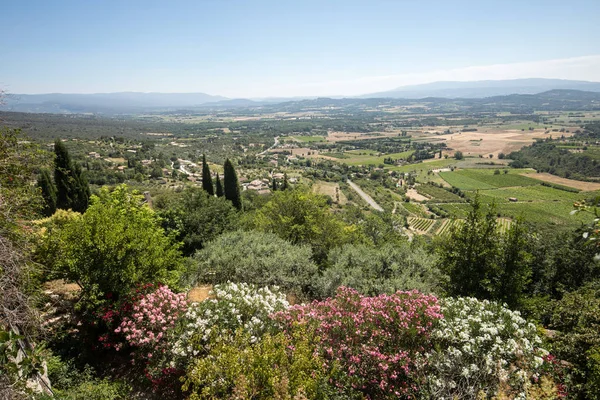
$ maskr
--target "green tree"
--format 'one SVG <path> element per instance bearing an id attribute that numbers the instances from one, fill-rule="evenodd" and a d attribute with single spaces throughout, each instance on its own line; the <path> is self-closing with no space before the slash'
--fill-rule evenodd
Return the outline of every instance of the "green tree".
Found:
<path id="1" fill-rule="evenodd" d="M 224 195 L 224 191 L 220 178 L 219 174 L 217 172 L 216 181 L 216 196 L 219 197 L 223 197 Z"/>
<path id="2" fill-rule="evenodd" d="M 353 225 L 347 225 L 340 219 L 330 212 L 325 196 L 315 195 L 301 188 L 291 190 L 275 192 L 267 203 L 254 214 L 253 224 L 256 229 L 274 233 L 278 236 L 295 244 L 307 244 L 311 246 L 316 260 L 323 261 L 331 248 L 352 242 L 356 242 L 361 236 L 357 227 Z"/>
<path id="3" fill-rule="evenodd" d="M 242 203 L 241 200 L 239 184 L 236 172 L 230 160 L 226 159 L 224 166 L 224 194 L 226 199 L 232 202 L 232 203 L 239 211 L 242 207 Z"/>
<path id="4" fill-rule="evenodd" d="M 283 190 L 282 191 L 289 189 L 290 187 L 287 176 L 287 173 L 284 173 L 284 176 L 282 184 L 279 190 Z"/>
<path id="5" fill-rule="evenodd" d="M 49 171 L 45 168 L 41 170 L 40 175 L 38 179 L 38 187 L 40 188 L 42 196 L 44 200 L 44 207 L 42 211 L 43 215 L 48 216 L 52 215 L 56 210 L 56 204 L 57 198 L 56 189 L 53 182 Z"/>
<path id="6" fill-rule="evenodd" d="M 177 236 L 178 241 L 183 242 L 183 255 L 191 255 L 196 251 L 202 248 L 204 244 L 214 239 L 222 233 L 236 229 L 238 224 L 237 212 L 230 202 L 223 198 L 213 197 L 200 188 L 188 188 L 180 193 L 170 192 L 156 198 L 155 207 L 162 219 L 163 226 L 170 232 L 174 232 Z"/>
<path id="7" fill-rule="evenodd" d="M 531 280 L 532 272 L 532 266 L 534 259 L 532 246 L 533 240 L 522 220 L 518 219 L 512 223 L 510 228 L 502 239 L 499 252 L 501 269 L 498 290 L 496 294 L 496 299 L 507 303 L 510 308 L 520 308 Z"/>
<path id="8" fill-rule="evenodd" d="M 464 157 L 463 153 L 460 151 L 456 151 L 454 154 L 454 158 L 457 160 L 462 160 Z"/>
<path id="9" fill-rule="evenodd" d="M 87 208 L 89 202 L 90 192 L 89 186 L 80 166 L 76 164 L 74 165 L 66 148 L 61 140 L 55 140 L 55 165 L 54 176 L 57 193 L 56 207 L 63 209 L 72 209 L 79 212 L 84 212 Z"/>
<path id="10" fill-rule="evenodd" d="M 439 248 L 439 268 L 448 274 L 449 280 L 447 286 L 449 294 L 459 296 L 474 296 L 481 299 L 490 299 L 494 297 L 497 280 L 500 275 L 499 254 L 499 243 L 500 237 L 497 227 L 496 218 L 493 205 L 485 213 L 477 195 L 471 203 L 471 209 L 464 223 L 451 234 L 442 244 Z"/>
<path id="11" fill-rule="evenodd" d="M 317 267 L 311 259 L 311 249 L 307 246 L 296 246 L 271 233 L 235 231 L 223 234 L 205 246 L 194 258 L 196 266 L 190 276 L 189 282 L 194 284 L 199 282 L 216 284 L 230 281 L 251 283 L 259 285 L 277 285 L 287 291 L 292 291 L 298 294 L 310 292 L 311 283 L 318 272 Z"/>
<path id="12" fill-rule="evenodd" d="M 277 182 L 275 178 L 273 178 L 272 181 L 272 191 L 276 191 L 278 190 L 278 186 Z"/>
<path id="13" fill-rule="evenodd" d="M 206 158 L 204 154 L 203 156 L 202 167 L 202 187 L 209 195 L 214 196 L 214 189 L 212 181 L 210 170 L 207 163 L 206 162 Z"/>
<path id="14" fill-rule="evenodd" d="M 110 192 L 108 188 L 102 188 L 98 196 L 92 196 L 92 204 L 83 215 L 76 214 L 65 222 L 54 226 L 50 225 L 36 252 L 38 261 L 60 276 L 70 281 L 78 283 L 86 300 L 96 303 L 105 295 L 110 293 L 117 298 L 140 283 L 161 281 L 170 284 L 176 284 L 182 262 L 179 245 L 168 236 L 160 225 L 160 218 L 144 202 L 144 198 L 136 192 L 129 191 L 125 185 L 120 185 Z"/>

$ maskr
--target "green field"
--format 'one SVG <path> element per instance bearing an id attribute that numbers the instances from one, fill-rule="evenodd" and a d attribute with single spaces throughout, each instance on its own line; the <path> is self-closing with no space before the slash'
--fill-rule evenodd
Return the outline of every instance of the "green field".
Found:
<path id="1" fill-rule="evenodd" d="M 523 170 L 509 170 L 505 175 L 504 170 L 500 170 L 500 174 L 496 175 L 493 169 L 463 169 L 449 172 L 440 172 L 440 176 L 449 184 L 462 190 L 481 190 L 505 187 L 528 186 L 537 185 L 542 183 L 538 180 L 517 174 Z"/>
<path id="2" fill-rule="evenodd" d="M 325 137 L 323 136 L 291 136 L 290 138 L 303 143 L 308 143 L 321 142 L 325 141 Z"/>

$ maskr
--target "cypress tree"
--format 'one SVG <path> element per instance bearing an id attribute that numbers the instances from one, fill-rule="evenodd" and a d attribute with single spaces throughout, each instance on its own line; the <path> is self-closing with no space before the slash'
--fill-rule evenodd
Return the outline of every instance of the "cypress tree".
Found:
<path id="1" fill-rule="evenodd" d="M 63 143 L 58 138 L 55 142 L 55 165 L 54 176 L 56 188 L 56 207 L 62 209 L 70 209 L 72 202 L 72 184 L 71 180 L 72 168 L 72 163 L 67 150 Z"/>
<path id="2" fill-rule="evenodd" d="M 242 207 L 240 192 L 238 178 L 232 163 L 228 158 L 224 165 L 224 190 L 225 198 L 230 201 L 239 211 Z"/>
<path id="3" fill-rule="evenodd" d="M 73 202 L 71 207 L 73 211 L 84 213 L 87 209 L 89 204 L 89 200 L 91 193 L 88 182 L 80 165 L 76 163 L 73 170 L 74 181 Z"/>
<path id="4" fill-rule="evenodd" d="M 91 193 L 86 179 L 81 168 L 78 164 L 74 165 L 64 144 L 59 139 L 55 143 L 55 166 L 54 177 L 56 189 L 56 208 L 65 209 L 71 209 L 78 212 L 84 212 L 88 206 Z"/>
<path id="5" fill-rule="evenodd" d="M 274 177 L 272 180 L 272 189 L 273 191 L 277 191 L 278 190 L 277 183 L 276 179 Z"/>
<path id="6" fill-rule="evenodd" d="M 206 162 L 206 158 L 204 154 L 203 156 L 202 169 L 202 186 L 203 188 L 209 195 L 214 196 L 214 187 L 213 187 L 211 175 L 210 170 Z"/>
<path id="7" fill-rule="evenodd" d="M 217 172 L 216 183 L 216 196 L 218 197 L 222 197 L 224 196 L 224 192 L 223 187 L 220 180 L 219 174 Z"/>
<path id="8" fill-rule="evenodd" d="M 53 215 L 56 210 L 56 205 L 57 197 L 56 188 L 53 183 L 51 178 L 50 173 L 47 169 L 42 169 L 40 177 L 38 179 L 38 186 L 41 190 L 42 196 L 44 200 L 44 207 L 42 211 L 43 215 L 48 216 Z"/>
<path id="9" fill-rule="evenodd" d="M 283 182 L 280 189 L 281 190 L 283 191 L 288 189 L 289 187 L 288 179 L 287 177 L 287 173 L 284 173 L 284 177 Z"/>

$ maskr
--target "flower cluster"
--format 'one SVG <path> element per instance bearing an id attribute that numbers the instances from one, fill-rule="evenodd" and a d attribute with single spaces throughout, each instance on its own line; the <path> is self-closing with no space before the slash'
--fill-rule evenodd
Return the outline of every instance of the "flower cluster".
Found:
<path id="1" fill-rule="evenodd" d="M 212 339 L 219 341 L 231 339 L 238 329 L 242 329 L 249 334 L 250 342 L 254 342 L 275 325 L 269 317 L 270 314 L 287 309 L 289 305 L 284 294 L 280 293 L 276 287 L 272 290 L 267 287 L 259 288 L 250 284 L 244 284 L 229 283 L 215 286 L 211 294 L 212 298 L 200 303 L 193 303 L 189 308 L 181 320 L 178 331 L 178 339 L 174 342 L 172 350 L 173 354 L 182 358 L 198 355 L 201 348 L 207 346 Z"/>
<path id="2" fill-rule="evenodd" d="M 152 358 L 155 351 L 162 350 L 169 329 L 173 328 L 180 315 L 187 311 L 188 306 L 185 293 L 174 293 L 166 286 L 161 285 L 154 291 L 144 295 L 130 306 L 130 311 L 121 320 L 121 322 L 114 332 L 123 335 L 128 345 L 135 348 L 142 349 L 147 358 Z"/>
<path id="3" fill-rule="evenodd" d="M 336 364 L 346 373 L 346 381 L 334 383 L 340 388 L 351 388 L 363 392 L 368 398 L 384 398 L 410 395 L 417 391 L 416 370 L 416 361 L 419 353 L 429 350 L 429 334 L 435 321 L 442 318 L 437 298 L 414 291 L 368 297 L 361 296 L 356 290 L 341 287 L 335 297 L 324 301 L 316 301 L 310 304 L 291 307 L 288 311 L 278 313 L 274 317 L 285 324 L 289 330 L 307 323 L 313 326 L 316 336 L 321 337 L 320 350 L 325 358 L 331 365 Z"/>
<path id="4" fill-rule="evenodd" d="M 425 355 L 426 364 L 423 371 L 426 378 L 430 397 L 439 399 L 474 398 L 484 393 L 488 396 L 494 396 L 500 388 L 505 393 L 509 390 L 511 398 L 525 398 L 528 385 L 544 362 L 543 357 L 548 353 L 539 347 L 541 340 L 534 325 L 522 318 L 518 312 L 512 311 L 497 303 L 469 298 L 446 298 L 441 301 L 443 319 L 438 320 L 431 334 L 433 349 Z"/>

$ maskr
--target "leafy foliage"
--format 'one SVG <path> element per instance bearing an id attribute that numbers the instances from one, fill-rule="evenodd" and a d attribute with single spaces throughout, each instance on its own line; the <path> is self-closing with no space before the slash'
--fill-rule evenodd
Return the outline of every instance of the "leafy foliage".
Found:
<path id="1" fill-rule="evenodd" d="M 56 140 L 55 145 L 55 152 L 56 156 L 55 161 L 54 177 L 57 191 L 57 197 L 56 204 L 57 208 L 66 209 L 71 209 L 78 212 L 83 212 L 87 209 L 91 192 L 87 180 L 84 175 L 79 164 L 74 164 L 64 144 L 60 140 Z"/>
<path id="2" fill-rule="evenodd" d="M 195 265 L 194 270 L 190 271 L 188 280 L 193 283 L 201 282 L 217 284 L 231 281 L 273 286 L 278 286 L 285 290 L 293 291 L 297 294 L 310 292 L 313 280 L 318 271 L 317 267 L 311 259 L 311 249 L 306 246 L 295 246 L 271 233 L 237 231 L 224 234 L 208 244 L 194 257 Z"/>
<path id="3" fill-rule="evenodd" d="M 346 224 L 330 212 L 325 197 L 312 194 L 301 188 L 291 190 L 282 190 L 275 192 L 270 200 L 260 209 L 255 214 L 253 223 L 256 229 L 274 234 L 294 244 L 307 244 L 311 246 L 316 260 L 324 260 L 328 251 L 334 247 L 355 241 L 359 238 L 358 227 Z"/>
<path id="4" fill-rule="evenodd" d="M 187 374 L 184 389 L 191 391 L 190 399 L 213 399 L 217 398 L 240 399 L 330 399 L 329 393 L 334 392 L 327 384 L 332 373 L 325 363 L 322 357 L 315 353 L 316 345 L 314 337 L 304 328 L 293 333 L 291 337 L 281 333 L 273 335 L 268 334 L 260 341 L 250 345 L 246 334 L 239 332 L 233 341 L 219 343 L 209 351 L 206 357 L 197 359 Z"/>
<path id="5" fill-rule="evenodd" d="M 362 294 L 367 295 L 375 295 L 383 293 L 393 293 L 399 290 L 406 290 L 417 289 L 424 292 L 436 292 L 441 282 L 441 278 L 436 265 L 436 257 L 422 247 L 417 246 L 411 247 L 407 242 L 396 244 L 385 244 L 380 247 L 373 247 L 365 245 L 347 245 L 332 250 L 329 255 L 327 268 L 317 282 L 317 294 L 322 297 L 333 296 L 339 286 L 352 287 Z"/>
<path id="6" fill-rule="evenodd" d="M 307 324 L 315 330 L 315 336 L 320 338 L 319 349 L 331 367 L 337 364 L 346 375 L 334 384 L 340 387 L 358 390 L 369 398 L 387 398 L 410 397 L 418 393 L 419 381 L 417 367 L 419 354 L 430 347 L 429 334 L 432 326 L 437 319 L 442 318 L 436 297 L 421 294 L 416 291 L 406 292 L 397 292 L 391 295 L 380 295 L 376 297 L 363 297 L 354 290 L 347 288 L 339 288 L 335 297 L 324 301 L 291 307 L 288 311 L 276 314 L 276 318 L 286 324 L 288 330 L 293 332 L 297 324 Z"/>
<path id="7" fill-rule="evenodd" d="M 177 240 L 183 242 L 182 252 L 186 255 L 192 255 L 196 251 L 200 249 L 207 243 L 225 232 L 233 230 L 237 227 L 238 223 L 237 213 L 231 203 L 222 198 L 216 198 L 198 188 L 190 187 L 179 193 L 171 193 L 157 198 L 155 205 L 162 220 L 163 227 L 169 232 L 176 234 Z"/>
<path id="8" fill-rule="evenodd" d="M 224 165 L 224 195 L 226 199 L 232 202 L 233 206 L 239 210 L 242 208 L 242 204 L 241 200 L 239 183 L 236 172 L 231 162 L 228 158 Z"/>
<path id="9" fill-rule="evenodd" d="M 101 189 L 99 196 L 92 196 L 92 204 L 84 214 L 70 219 L 63 225 L 50 226 L 42 239 L 37 252 L 38 260 L 70 281 L 76 282 L 83 288 L 83 296 L 92 301 L 99 301 L 101 296 L 111 294 L 117 298 L 133 289 L 139 283 L 161 281 L 167 283 L 177 281 L 181 260 L 177 244 L 161 229 L 159 217 L 143 203 L 143 196 L 129 190 L 123 184 L 111 192 L 106 188 Z"/>

